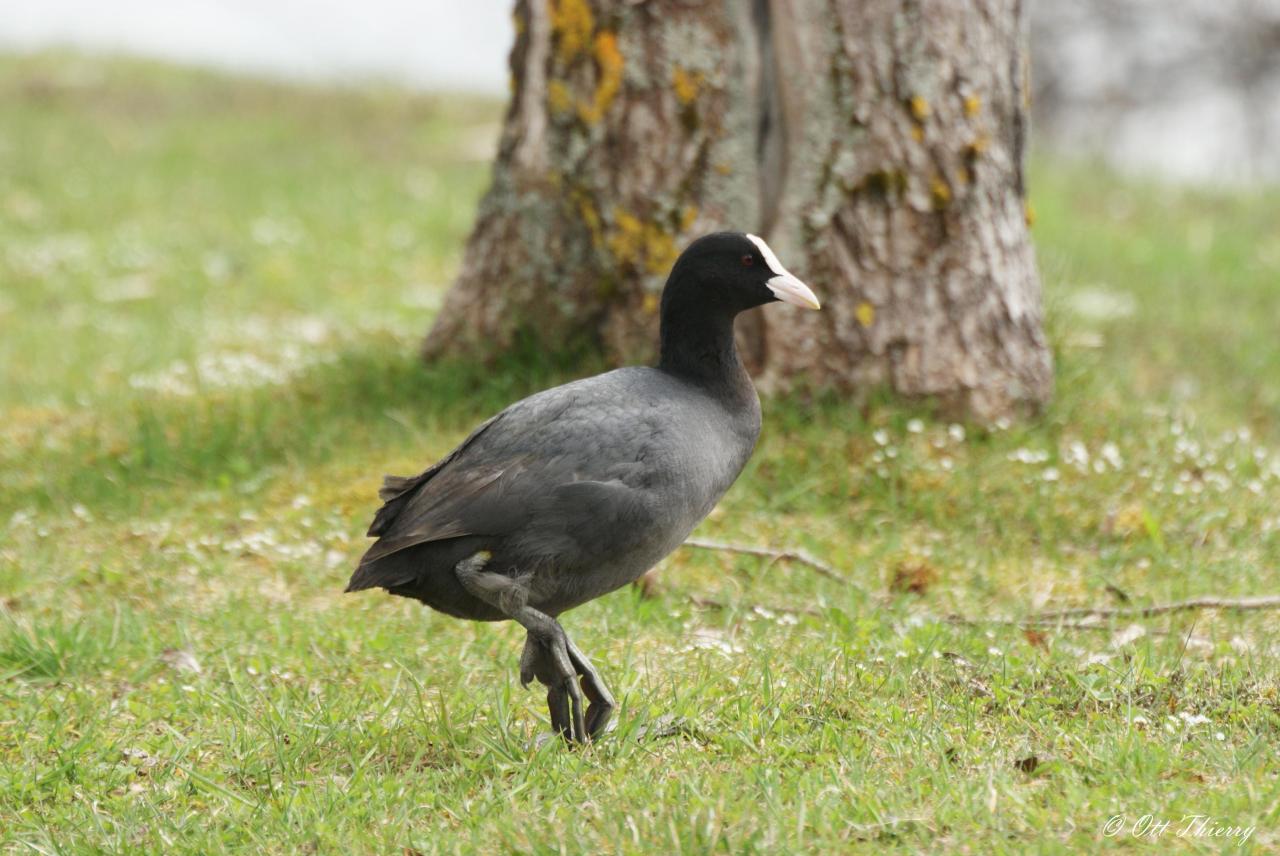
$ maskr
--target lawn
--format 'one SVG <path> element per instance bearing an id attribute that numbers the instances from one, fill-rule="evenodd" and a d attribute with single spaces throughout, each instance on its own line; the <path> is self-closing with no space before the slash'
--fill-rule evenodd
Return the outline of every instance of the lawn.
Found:
<path id="1" fill-rule="evenodd" d="M 1186 190 L 1119 177 L 1091 164 L 1038 159 L 1029 184 L 1058 376 L 1055 402 L 1039 420 L 986 427 L 935 422 L 926 408 L 873 396 L 865 408 L 824 400 L 766 400 L 762 442 L 745 475 L 696 534 L 701 538 L 804 549 L 840 571 L 843 583 L 793 563 L 687 548 L 664 561 L 655 591 L 624 590 L 567 614 L 564 623 L 623 703 L 615 732 L 578 751 L 536 737 L 547 729 L 543 693 L 518 686 L 519 627 L 459 622 L 378 593 L 342 595 L 385 472 L 416 472 L 510 399 L 596 366 L 423 366 L 414 350 L 448 286 L 484 182 L 502 105 L 397 91 L 292 87 L 132 61 L 43 55 L 0 60 L 0 845 L 8 852 L 372 853 L 497 852 L 1086 852 L 1100 849 L 1274 852 L 1280 844 L 1280 613 L 1209 610 L 1022 628 L 1026 615 L 1055 608 L 1139 606 L 1190 597 L 1280 595 L 1280 192 Z"/>

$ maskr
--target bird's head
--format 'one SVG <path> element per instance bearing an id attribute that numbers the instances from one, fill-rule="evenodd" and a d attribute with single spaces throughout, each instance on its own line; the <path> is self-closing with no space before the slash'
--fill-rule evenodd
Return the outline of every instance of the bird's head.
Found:
<path id="1" fill-rule="evenodd" d="M 803 282 L 786 270 L 764 240 L 754 235 L 734 232 L 708 234 L 692 242 L 679 257 L 671 273 L 663 298 L 664 307 L 673 300 L 689 301 L 709 308 L 723 308 L 732 314 L 774 301 L 780 301 L 815 310 L 820 308 L 819 300 Z"/>

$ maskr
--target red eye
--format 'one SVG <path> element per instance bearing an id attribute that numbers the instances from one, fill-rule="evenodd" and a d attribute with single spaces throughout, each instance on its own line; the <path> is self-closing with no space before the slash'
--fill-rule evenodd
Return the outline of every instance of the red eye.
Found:
<path id="1" fill-rule="evenodd" d="M 748 267 L 752 266 L 755 260 L 753 256 L 749 254 L 741 256 L 741 261 L 744 267 Z"/>

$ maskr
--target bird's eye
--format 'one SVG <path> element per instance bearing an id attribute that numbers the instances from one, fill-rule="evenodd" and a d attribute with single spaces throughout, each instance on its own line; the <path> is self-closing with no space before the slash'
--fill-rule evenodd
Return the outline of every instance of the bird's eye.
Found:
<path id="1" fill-rule="evenodd" d="M 746 254 L 741 257 L 741 261 L 744 267 L 748 267 L 753 266 L 755 259 L 751 254 Z"/>

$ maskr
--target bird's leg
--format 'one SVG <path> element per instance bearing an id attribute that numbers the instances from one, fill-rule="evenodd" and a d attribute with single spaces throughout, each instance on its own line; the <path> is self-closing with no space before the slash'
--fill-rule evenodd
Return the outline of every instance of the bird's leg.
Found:
<path id="1" fill-rule="evenodd" d="M 616 707 L 615 700 L 591 663 L 566 635 L 566 641 L 570 659 L 581 678 L 582 688 L 589 702 L 586 713 L 585 722 L 588 735 L 593 739 L 603 733 Z"/>
<path id="2" fill-rule="evenodd" d="M 528 591 L 522 579 L 482 570 L 492 556 L 488 551 L 481 551 L 455 565 L 455 575 L 466 590 L 525 627 L 530 637 L 520 663 L 522 682 L 526 684 L 532 675 L 548 687 L 548 707 L 554 729 L 570 742 L 586 742 L 588 735 L 582 708 L 582 693 L 577 682 L 578 671 L 570 654 L 573 647 L 562 627 L 551 617 L 527 605 Z M 537 645 L 537 655 L 529 654 L 530 642 Z M 598 692 L 594 685 L 590 692 Z"/>
<path id="3" fill-rule="evenodd" d="M 597 671 L 586 657 L 566 634 L 565 639 L 569 659 L 577 675 L 581 676 L 581 687 L 589 702 L 584 720 L 588 738 L 595 739 L 603 733 L 616 707 L 616 702 Z M 550 686 L 549 677 L 554 675 L 553 666 L 548 660 L 544 646 L 532 632 L 528 635 L 521 659 L 521 679 L 524 686 L 535 678 Z M 555 704 L 549 697 L 549 708 Z"/>

